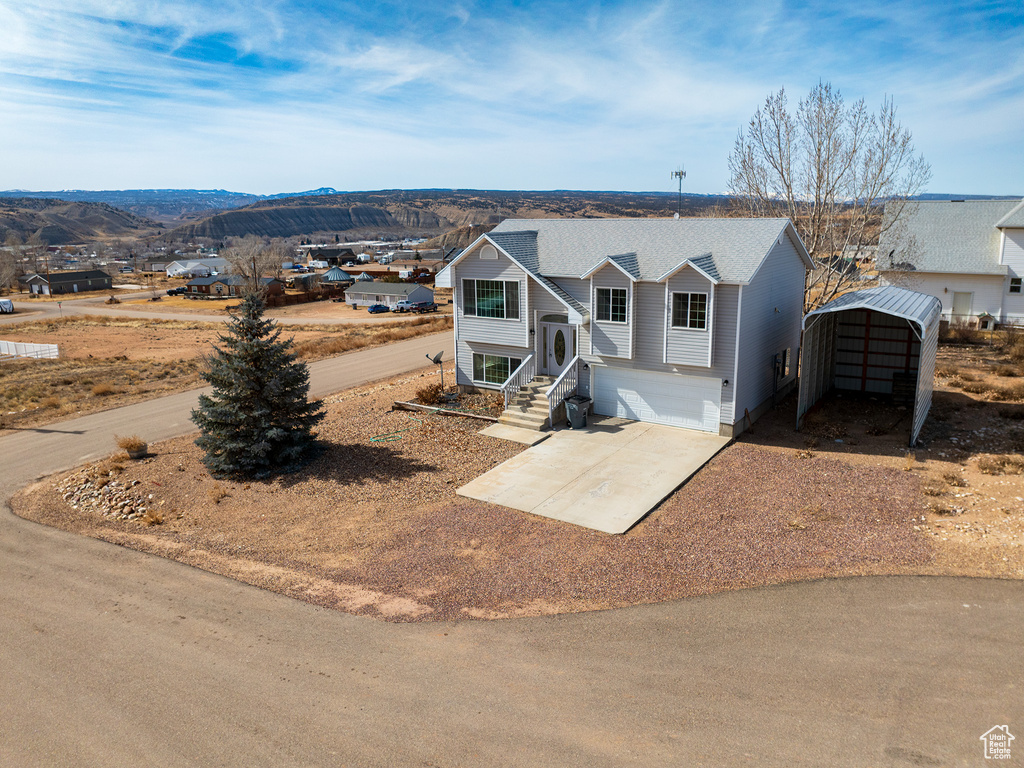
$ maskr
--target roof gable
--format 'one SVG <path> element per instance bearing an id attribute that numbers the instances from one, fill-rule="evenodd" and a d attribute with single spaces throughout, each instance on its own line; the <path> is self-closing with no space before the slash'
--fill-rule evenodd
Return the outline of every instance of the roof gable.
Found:
<path id="1" fill-rule="evenodd" d="M 1024 199 L 1018 205 L 997 222 L 995 226 L 999 228 L 1024 228 Z"/>

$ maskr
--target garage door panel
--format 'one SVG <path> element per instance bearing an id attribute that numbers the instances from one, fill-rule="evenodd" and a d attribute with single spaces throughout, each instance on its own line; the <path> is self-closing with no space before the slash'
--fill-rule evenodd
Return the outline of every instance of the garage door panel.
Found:
<path id="1" fill-rule="evenodd" d="M 718 432 L 721 410 L 721 379 L 654 373 L 629 369 L 603 368 L 595 367 L 594 410 L 598 414 L 713 432 Z"/>

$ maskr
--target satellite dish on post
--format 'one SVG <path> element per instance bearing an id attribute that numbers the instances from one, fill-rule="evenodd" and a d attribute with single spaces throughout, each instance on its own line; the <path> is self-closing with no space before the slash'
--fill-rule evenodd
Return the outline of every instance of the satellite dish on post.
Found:
<path id="1" fill-rule="evenodd" d="M 438 365 L 439 367 L 441 379 L 441 391 L 442 397 L 444 392 L 443 367 L 442 360 L 443 350 L 432 356 L 426 353 L 425 357 L 433 363 Z"/>

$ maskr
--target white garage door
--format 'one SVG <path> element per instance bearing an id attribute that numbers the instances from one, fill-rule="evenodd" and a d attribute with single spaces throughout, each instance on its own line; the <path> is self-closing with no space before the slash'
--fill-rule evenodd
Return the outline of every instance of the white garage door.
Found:
<path id="1" fill-rule="evenodd" d="M 721 405 L 721 379 L 715 378 L 653 373 L 628 369 L 594 367 L 594 413 L 718 433 L 719 429 Z"/>

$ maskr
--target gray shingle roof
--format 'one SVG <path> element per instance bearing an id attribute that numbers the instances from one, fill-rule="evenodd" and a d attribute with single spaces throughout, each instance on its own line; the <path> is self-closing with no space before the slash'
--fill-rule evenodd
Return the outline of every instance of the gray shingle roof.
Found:
<path id="1" fill-rule="evenodd" d="M 1000 234 L 996 224 L 1019 205 L 1020 200 L 973 200 L 962 202 L 940 201 L 921 201 L 908 204 L 897 226 L 884 233 L 880 242 L 876 262 L 879 269 L 885 271 L 906 263 L 916 271 L 968 274 L 1005 274 L 1006 268 L 999 264 L 999 248 Z"/>
<path id="2" fill-rule="evenodd" d="M 995 225 L 1000 228 L 1024 228 L 1024 201 L 1022 201 L 1004 217 Z"/>
<path id="3" fill-rule="evenodd" d="M 689 258 L 722 281 L 744 283 L 750 280 L 776 240 L 787 229 L 788 219 L 718 219 L 683 218 L 679 219 L 563 219 L 505 220 L 487 235 L 533 273 L 554 277 L 579 277 L 609 256 L 641 280 L 654 281 Z"/>

